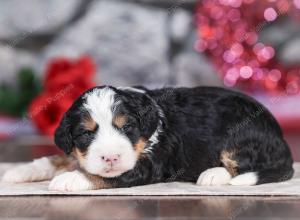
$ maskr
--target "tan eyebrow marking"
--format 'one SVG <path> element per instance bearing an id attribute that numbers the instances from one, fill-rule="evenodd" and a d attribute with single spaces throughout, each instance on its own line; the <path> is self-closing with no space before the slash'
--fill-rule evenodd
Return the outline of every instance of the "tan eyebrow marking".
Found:
<path id="1" fill-rule="evenodd" d="M 51 164 L 58 170 L 72 170 L 76 165 L 76 160 L 72 159 L 74 158 L 64 156 L 56 155 L 49 157 L 50 161 Z"/>
<path id="2" fill-rule="evenodd" d="M 83 124 L 86 129 L 90 131 L 94 131 L 97 127 L 97 123 L 90 117 L 92 116 L 89 116 L 85 118 L 83 122 Z"/>
<path id="3" fill-rule="evenodd" d="M 117 115 L 115 118 L 114 116 L 113 123 L 116 127 L 121 128 L 125 125 L 127 121 L 127 117 L 123 115 Z"/>

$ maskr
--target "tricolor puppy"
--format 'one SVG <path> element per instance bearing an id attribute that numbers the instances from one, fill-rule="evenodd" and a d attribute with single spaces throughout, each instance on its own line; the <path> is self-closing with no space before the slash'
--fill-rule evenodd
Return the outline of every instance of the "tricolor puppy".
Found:
<path id="1" fill-rule="evenodd" d="M 70 191 L 133 186 L 155 183 L 173 181 L 194 182 L 199 185 L 205 186 L 230 185 L 252 185 L 289 180 L 293 175 L 293 162 L 289 148 L 283 137 L 280 127 L 272 115 L 260 104 L 251 98 L 239 93 L 219 88 L 206 87 L 188 88 L 167 88 L 156 90 L 148 90 L 144 88 L 116 88 L 109 86 L 103 86 L 94 88 L 84 93 L 65 114 L 55 135 L 55 142 L 67 155 L 72 154 L 80 166 L 77 169 L 74 160 L 56 156 L 37 160 L 27 165 L 20 166 L 6 172 L 3 177 L 3 181 L 14 182 L 39 181 L 53 178 L 49 185 L 50 190 Z"/>

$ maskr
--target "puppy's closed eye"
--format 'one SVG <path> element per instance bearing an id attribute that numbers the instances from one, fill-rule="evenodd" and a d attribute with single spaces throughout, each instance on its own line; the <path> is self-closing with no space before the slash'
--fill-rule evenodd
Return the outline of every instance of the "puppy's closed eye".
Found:
<path id="1" fill-rule="evenodd" d="M 123 132 L 129 132 L 127 131 L 131 130 L 132 126 L 130 123 L 126 123 L 122 128 L 119 129 Z"/>
<path id="2" fill-rule="evenodd" d="M 88 148 L 89 144 L 89 143 L 93 138 L 93 134 L 90 132 L 86 132 L 88 133 L 82 133 L 75 136 L 73 142 L 76 147 L 83 151 L 84 151 Z"/>

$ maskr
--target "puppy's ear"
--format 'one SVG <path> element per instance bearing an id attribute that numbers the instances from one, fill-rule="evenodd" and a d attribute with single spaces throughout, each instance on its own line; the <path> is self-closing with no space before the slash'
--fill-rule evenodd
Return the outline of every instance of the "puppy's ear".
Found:
<path id="1" fill-rule="evenodd" d="M 55 134 L 55 144 L 67 154 L 70 154 L 72 151 L 73 144 L 72 140 L 71 129 L 71 125 L 66 115 L 64 115 L 59 127 L 56 129 Z"/>
<path id="2" fill-rule="evenodd" d="M 147 111 L 144 112 L 144 114 L 140 114 L 139 117 L 141 127 L 141 131 L 142 131 L 144 137 L 148 139 L 153 133 L 157 128 L 158 124 L 158 120 L 157 113 L 154 106 L 148 106 L 148 107 Z M 143 110 L 144 109 L 140 110 L 143 111 Z"/>
<path id="3" fill-rule="evenodd" d="M 156 129 L 158 125 L 158 110 L 154 104 L 150 99 L 145 96 L 144 96 L 139 100 L 140 102 L 136 108 L 138 111 L 137 113 L 139 121 L 140 121 L 141 130 L 145 138 L 150 138 L 150 137 Z"/>

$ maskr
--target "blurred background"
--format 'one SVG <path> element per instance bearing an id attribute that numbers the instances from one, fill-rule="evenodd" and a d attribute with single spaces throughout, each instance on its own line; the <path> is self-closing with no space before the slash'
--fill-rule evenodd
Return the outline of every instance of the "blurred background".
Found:
<path id="1" fill-rule="evenodd" d="M 222 86 L 246 93 L 259 100 L 273 112 L 283 129 L 287 140 L 290 143 L 295 160 L 300 160 L 300 0 L 120 0 L 70 0 L 66 1 L 56 0 L 1 0 L 0 5 L 0 146 L 1 150 L 0 161 L 24 161 L 58 152 L 52 141 L 53 133 L 63 114 L 77 97 L 84 91 L 93 86 L 106 84 L 117 86 L 143 85 L 150 88 L 157 88 L 169 86 Z"/>

